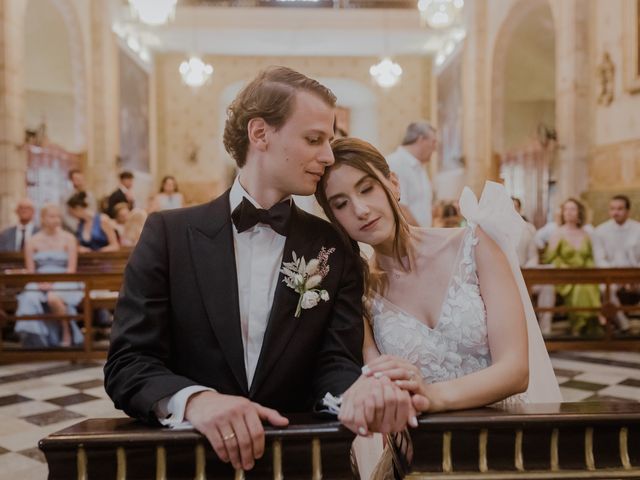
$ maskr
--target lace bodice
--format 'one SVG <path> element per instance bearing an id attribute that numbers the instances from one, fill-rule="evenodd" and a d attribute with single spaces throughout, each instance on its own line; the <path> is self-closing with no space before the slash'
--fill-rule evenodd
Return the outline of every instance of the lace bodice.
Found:
<path id="1" fill-rule="evenodd" d="M 480 294 L 473 250 L 478 241 L 475 232 L 475 227 L 470 226 L 465 233 L 458 257 L 441 310 L 440 318 L 432 329 L 385 298 L 376 294 L 371 302 L 373 331 L 376 343 L 381 353 L 402 357 L 419 367 L 425 379 L 430 383 L 439 382 L 463 376 L 489 366 L 491 362 L 488 344 L 485 306 Z"/>
<path id="2" fill-rule="evenodd" d="M 380 353 L 393 355 L 404 358 L 419 368 L 428 383 L 440 382 L 461 377 L 491 366 L 491 358 L 488 342 L 485 301 L 481 297 L 474 253 L 474 248 L 478 241 L 475 224 L 470 223 L 465 232 L 442 306 L 439 319 L 433 328 L 428 326 L 381 295 L 375 294 L 370 303 L 373 333 Z M 524 394 L 506 399 L 508 403 L 526 401 Z"/>

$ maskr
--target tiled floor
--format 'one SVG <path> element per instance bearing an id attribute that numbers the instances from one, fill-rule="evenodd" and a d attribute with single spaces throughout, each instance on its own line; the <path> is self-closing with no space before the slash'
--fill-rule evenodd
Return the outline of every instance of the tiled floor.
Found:
<path id="1" fill-rule="evenodd" d="M 47 478 L 47 466 L 43 455 L 37 447 L 38 441 L 50 433 L 63 429 L 88 417 L 116 417 L 123 416 L 122 412 L 115 410 L 103 389 L 102 363 L 72 364 L 67 362 L 49 362 L 0 366 L 0 478 L 43 479 Z M 596 400 L 619 401 L 640 401 L 640 353 L 616 352 L 563 352 L 552 355 L 552 361 L 565 401 L 585 401 Z"/>

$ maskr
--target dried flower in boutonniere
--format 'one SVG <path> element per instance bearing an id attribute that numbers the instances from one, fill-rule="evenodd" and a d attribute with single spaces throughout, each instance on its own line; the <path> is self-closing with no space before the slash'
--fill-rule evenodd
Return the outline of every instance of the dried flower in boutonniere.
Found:
<path id="1" fill-rule="evenodd" d="M 329 272 L 330 268 L 328 264 L 329 255 L 335 251 L 335 248 L 326 249 L 322 247 L 317 257 L 311 260 L 307 263 L 304 257 L 298 257 L 295 252 L 292 252 L 293 261 L 289 262 L 283 262 L 281 270 L 285 277 L 283 281 L 300 295 L 295 314 L 296 319 L 300 316 L 302 309 L 309 309 L 315 307 L 321 301 L 329 301 L 329 295 L 327 291 L 319 288 L 322 281 Z"/>

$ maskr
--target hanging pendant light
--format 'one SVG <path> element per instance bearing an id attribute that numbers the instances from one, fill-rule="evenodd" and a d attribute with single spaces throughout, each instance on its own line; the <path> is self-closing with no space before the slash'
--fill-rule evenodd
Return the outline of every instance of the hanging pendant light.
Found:
<path id="1" fill-rule="evenodd" d="M 464 0 L 418 0 L 418 8 L 420 12 L 422 20 L 426 22 L 430 27 L 438 29 L 447 28 L 451 26 L 456 20 L 464 5 Z"/>
<path id="2" fill-rule="evenodd" d="M 165 24 L 174 17 L 177 3 L 177 0 L 129 0 L 129 2 L 134 18 L 138 18 L 143 23 L 153 26 L 157 26 Z"/>
<path id="3" fill-rule="evenodd" d="M 193 88 L 198 88 L 205 84 L 210 78 L 213 73 L 214 69 L 210 64 L 206 64 L 199 56 L 192 56 L 187 60 L 182 62 L 179 68 L 180 74 L 184 83 Z"/>
<path id="4" fill-rule="evenodd" d="M 402 74 L 402 69 L 399 64 L 395 63 L 388 57 L 382 60 L 378 63 L 371 66 L 369 72 L 379 86 L 385 88 L 391 87 L 398 83 Z"/>

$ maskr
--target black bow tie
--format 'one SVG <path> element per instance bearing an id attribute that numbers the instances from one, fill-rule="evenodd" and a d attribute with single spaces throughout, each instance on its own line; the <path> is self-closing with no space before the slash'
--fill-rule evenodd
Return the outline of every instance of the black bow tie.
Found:
<path id="1" fill-rule="evenodd" d="M 268 210 L 256 208 L 245 196 L 242 201 L 233 211 L 231 215 L 232 220 L 239 233 L 241 233 L 253 227 L 258 223 L 268 224 L 274 231 L 281 235 L 286 236 L 288 233 L 289 222 L 291 213 L 291 200 L 285 200 L 273 206 Z"/>

